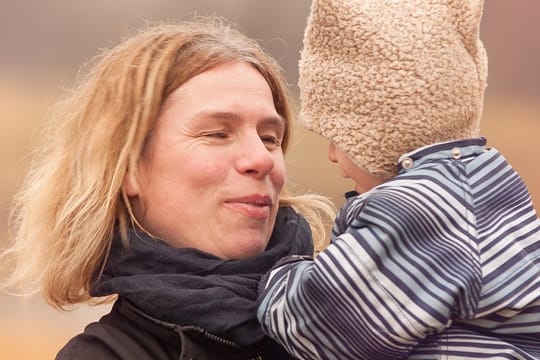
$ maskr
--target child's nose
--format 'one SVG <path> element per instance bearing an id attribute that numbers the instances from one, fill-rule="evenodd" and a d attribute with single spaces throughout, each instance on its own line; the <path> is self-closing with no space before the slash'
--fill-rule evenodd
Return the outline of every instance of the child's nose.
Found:
<path id="1" fill-rule="evenodd" d="M 337 162 L 337 159 L 335 154 L 336 146 L 334 143 L 330 142 L 329 144 L 328 151 L 328 159 L 332 162 Z"/>

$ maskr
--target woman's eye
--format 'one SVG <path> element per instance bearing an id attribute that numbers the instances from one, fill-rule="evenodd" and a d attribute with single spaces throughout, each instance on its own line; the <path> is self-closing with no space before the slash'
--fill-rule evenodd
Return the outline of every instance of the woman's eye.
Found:
<path id="1" fill-rule="evenodd" d="M 210 133 L 204 134 L 205 138 L 206 137 L 221 139 L 225 139 L 227 138 L 227 134 L 224 132 L 212 132 Z"/>
<path id="2" fill-rule="evenodd" d="M 263 142 L 271 145 L 276 147 L 280 147 L 281 145 L 281 139 L 275 136 L 263 136 L 260 138 L 264 141 Z"/>

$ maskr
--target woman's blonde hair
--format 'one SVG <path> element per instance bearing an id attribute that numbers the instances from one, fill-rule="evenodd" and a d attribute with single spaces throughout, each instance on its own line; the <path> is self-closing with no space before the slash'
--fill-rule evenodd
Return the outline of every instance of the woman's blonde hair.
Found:
<path id="1" fill-rule="evenodd" d="M 25 182 L 16 197 L 11 219 L 11 228 L 14 235 L 12 245 L 4 254 L 4 258 L 13 257 L 14 269 L 7 286 L 24 285 L 23 293 L 33 293 L 41 288 L 44 297 L 52 306 L 62 309 L 70 305 L 91 300 L 89 291 L 94 275 L 98 274 L 108 254 L 114 232 L 119 230 L 125 241 L 128 227 L 136 223 L 127 197 L 122 188 L 125 174 L 136 172 L 138 162 L 164 101 L 174 90 L 193 77 L 216 66 L 233 61 L 242 61 L 252 64 L 269 83 L 277 112 L 286 119 L 287 126 L 283 143 L 283 152 L 287 149 L 291 132 L 291 115 L 286 88 L 281 69 L 275 60 L 264 52 L 256 42 L 246 37 L 221 19 L 208 18 L 192 22 L 154 25 L 129 38 L 113 49 L 104 52 L 94 60 L 94 64 L 78 86 L 54 109 L 46 137 L 36 151 L 33 162 Z M 329 201 L 318 195 L 284 196 L 280 202 L 280 206 L 291 205 L 306 216 L 311 225 L 315 238 L 322 240 L 325 235 L 321 214 L 333 215 L 333 207 Z"/>

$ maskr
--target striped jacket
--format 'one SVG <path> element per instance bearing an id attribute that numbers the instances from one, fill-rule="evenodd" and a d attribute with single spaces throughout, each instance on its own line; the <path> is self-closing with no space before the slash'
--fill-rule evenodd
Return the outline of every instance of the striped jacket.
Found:
<path id="1" fill-rule="evenodd" d="M 436 144 L 403 156 L 400 163 L 408 165 L 398 176 L 362 195 L 351 197 L 340 211 L 334 225 L 331 244 L 314 259 L 289 258 L 277 264 L 270 274 L 259 300 L 258 318 L 266 332 L 300 359 L 540 359 L 540 223 L 526 187 L 519 176 L 495 149 L 486 149 L 484 137 L 456 142 Z"/>

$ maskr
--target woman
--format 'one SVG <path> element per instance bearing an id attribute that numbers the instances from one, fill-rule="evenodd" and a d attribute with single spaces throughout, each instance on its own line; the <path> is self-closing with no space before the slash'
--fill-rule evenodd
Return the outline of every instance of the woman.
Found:
<path id="1" fill-rule="evenodd" d="M 282 349 L 262 334 L 255 317 L 258 280 L 278 259 L 291 254 L 310 255 L 313 251 L 309 224 L 291 206 L 305 214 L 316 237 L 325 236 L 317 213 L 331 210 L 329 203 L 318 196 L 284 197 L 285 170 L 283 156 L 290 138 L 291 116 L 279 65 L 255 43 L 220 21 L 213 19 L 198 22 L 155 26 L 131 38 L 101 56 L 79 87 L 57 107 L 50 133 L 39 150 L 27 180 L 18 197 L 14 214 L 15 240 L 6 255 L 14 255 L 17 266 L 10 283 L 41 288 L 47 301 L 59 310 L 78 303 L 104 301 L 117 294 L 118 298 L 111 312 L 70 341 L 59 353 L 57 359 L 213 359 L 288 358 Z"/>

